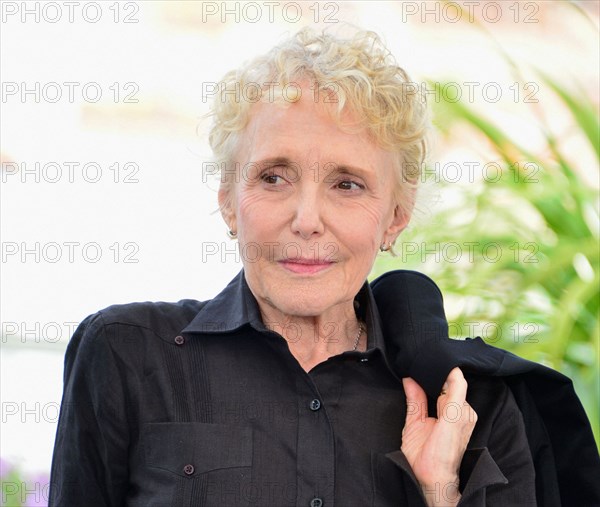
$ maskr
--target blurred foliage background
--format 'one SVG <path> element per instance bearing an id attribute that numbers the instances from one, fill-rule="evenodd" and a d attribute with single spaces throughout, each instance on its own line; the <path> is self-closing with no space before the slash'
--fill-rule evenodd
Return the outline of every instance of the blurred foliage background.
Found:
<path id="1" fill-rule="evenodd" d="M 600 145 L 598 105 L 584 94 L 577 82 L 563 83 L 534 70 L 537 78 L 553 96 L 561 114 L 569 115 L 568 127 L 556 133 L 551 129 L 539 100 L 533 97 L 535 81 L 526 81 L 518 64 L 505 55 L 520 89 L 531 94 L 522 106 L 530 124 L 537 123 L 538 148 L 534 151 L 521 145 L 509 129 L 496 124 L 463 100 L 458 100 L 451 80 L 428 82 L 433 94 L 433 120 L 442 145 L 450 146 L 469 141 L 478 156 L 467 161 L 428 165 L 423 172 L 424 187 L 436 186 L 441 200 L 439 207 L 402 234 L 395 246 L 397 257 L 380 256 L 372 273 L 372 278 L 392 269 L 414 269 L 431 276 L 443 291 L 451 338 L 480 336 L 488 343 L 559 370 L 571 378 L 590 419 L 596 440 L 600 445 L 599 303 L 600 299 L 599 242 L 599 195 L 597 186 L 587 183 L 591 173 L 597 182 Z M 566 136 L 571 146 L 576 139 L 578 149 L 567 155 Z"/>

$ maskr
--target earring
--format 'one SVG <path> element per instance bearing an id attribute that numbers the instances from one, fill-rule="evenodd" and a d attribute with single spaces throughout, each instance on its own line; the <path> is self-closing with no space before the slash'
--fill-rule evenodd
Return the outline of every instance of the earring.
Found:
<path id="1" fill-rule="evenodd" d="M 387 243 L 383 242 L 380 247 L 380 251 L 382 252 L 386 252 L 387 251 L 390 249 L 390 245 Z"/>
<path id="2" fill-rule="evenodd" d="M 227 232 L 228 237 L 231 239 L 235 239 L 237 236 L 237 232 L 234 231 L 230 229 Z"/>

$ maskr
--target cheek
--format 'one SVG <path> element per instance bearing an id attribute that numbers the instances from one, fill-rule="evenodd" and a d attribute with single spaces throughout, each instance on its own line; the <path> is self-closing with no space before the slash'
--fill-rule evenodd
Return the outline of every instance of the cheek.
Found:
<path id="1" fill-rule="evenodd" d="M 350 213 L 346 211 L 338 214 L 337 228 L 343 236 L 351 236 L 352 242 L 356 245 L 360 244 L 365 248 L 375 246 L 379 249 L 379 243 L 389 217 L 389 213 L 378 203 L 370 203 L 372 204 L 359 205 Z"/>
<path id="2" fill-rule="evenodd" d="M 273 205 L 266 200 L 263 195 L 259 195 L 259 193 L 241 189 L 237 195 L 237 202 L 236 209 L 238 229 L 238 236 L 241 241 L 245 239 L 253 238 L 262 239 L 260 238 L 276 228 L 275 218 L 281 217 L 281 213 L 274 213 Z"/>

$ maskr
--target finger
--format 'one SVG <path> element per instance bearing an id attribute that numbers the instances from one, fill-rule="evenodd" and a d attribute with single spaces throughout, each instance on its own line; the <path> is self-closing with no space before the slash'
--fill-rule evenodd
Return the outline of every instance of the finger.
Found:
<path id="1" fill-rule="evenodd" d="M 406 424 L 414 420 L 422 420 L 428 417 L 427 402 L 426 394 L 416 381 L 409 377 L 402 378 L 402 380 L 406 398 L 407 407 Z"/>
<path id="2" fill-rule="evenodd" d="M 466 399 L 467 383 L 459 367 L 454 367 L 448 375 L 436 402 L 437 416 L 439 420 L 441 414 L 444 414 L 447 407 L 449 406 L 462 406 Z"/>
<path id="3" fill-rule="evenodd" d="M 464 402 L 466 399 L 468 384 L 460 368 L 455 367 L 449 374 L 446 380 L 447 387 L 446 390 L 446 396 L 449 401 L 460 403 Z"/>
<path id="4" fill-rule="evenodd" d="M 477 420 L 477 415 L 473 408 L 469 405 L 466 399 L 468 384 L 461 370 L 457 367 L 450 372 L 446 380 L 445 387 L 446 394 L 439 396 L 437 402 L 438 418 L 455 423 L 461 420 L 464 425 L 464 430 L 470 434 Z"/>

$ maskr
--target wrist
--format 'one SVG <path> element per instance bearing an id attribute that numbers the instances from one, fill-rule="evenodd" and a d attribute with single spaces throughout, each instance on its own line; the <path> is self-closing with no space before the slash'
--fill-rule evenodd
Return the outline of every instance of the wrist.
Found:
<path id="1" fill-rule="evenodd" d="M 421 484 L 421 488 L 428 507 L 455 507 L 460 500 L 461 496 L 459 489 L 459 481 L 458 476 L 447 480 L 439 480 L 432 484 Z"/>

